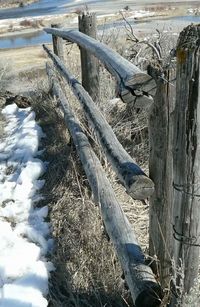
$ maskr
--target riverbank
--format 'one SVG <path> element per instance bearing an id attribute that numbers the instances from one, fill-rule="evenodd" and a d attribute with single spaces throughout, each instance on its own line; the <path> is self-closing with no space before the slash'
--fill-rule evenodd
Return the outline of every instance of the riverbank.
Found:
<path id="1" fill-rule="evenodd" d="M 6 48 L 0 50 L 0 64 L 4 63 L 10 67 L 12 65 L 12 73 L 17 75 L 22 73 L 24 69 L 26 73 L 44 69 L 45 57 L 41 44 L 44 43 L 51 43 L 51 36 L 42 31 L 44 27 L 48 27 L 53 23 L 59 23 L 65 28 L 77 28 L 78 18 L 77 12 L 71 12 L 73 13 L 60 15 L 38 16 L 38 17 L 3 20 L 0 21 L 0 48 Z M 134 27 L 135 34 L 139 36 L 149 36 L 157 35 L 156 29 L 158 29 L 162 32 L 169 33 L 175 37 L 188 24 L 195 21 L 193 18 L 199 8 L 197 6 L 185 5 L 174 6 L 174 4 L 168 6 L 140 7 L 138 10 L 124 9 L 115 13 L 110 13 L 108 7 L 106 10 L 107 14 L 97 15 L 98 33 L 100 39 L 104 36 L 113 36 L 112 31 L 116 30 L 116 33 L 120 33 L 121 36 L 125 35 L 125 28 L 123 19 L 123 15 Z M 2 46 L 3 38 L 6 42 L 10 40 L 14 47 L 11 48 Z M 21 44 L 19 49 L 14 43 L 19 40 Z M 186 15 L 192 18 L 183 18 Z M 126 45 L 126 41 L 122 43 Z M 199 23 L 199 18 L 196 19 Z M 29 46 L 31 45 L 38 45 L 36 46 Z"/>
<path id="2" fill-rule="evenodd" d="M 98 25 L 103 24 L 110 21 L 118 21 L 122 20 L 121 12 L 125 17 L 135 21 L 147 21 L 158 18 L 158 17 L 167 18 L 179 16 L 194 15 L 200 15 L 200 6 L 198 6 L 196 2 L 188 4 L 183 4 L 179 5 L 172 3 L 156 5 L 139 5 L 134 8 L 134 10 L 129 6 L 122 8 L 115 12 L 110 5 L 106 5 L 103 11 L 99 9 L 99 7 L 97 4 L 96 8 L 91 6 L 93 12 L 96 12 L 98 19 Z M 8 19 L 4 19 L 0 20 L 0 38 L 9 36 L 20 35 L 36 32 L 44 27 L 48 27 L 53 23 L 57 23 L 61 24 L 65 27 L 73 27 L 77 22 L 77 14 L 85 8 L 81 7 L 70 10 L 72 11 L 64 14 L 56 14 L 43 16 L 27 17 Z"/>
<path id="3" fill-rule="evenodd" d="M 5 9 L 12 8 L 23 7 L 31 4 L 35 2 L 37 2 L 40 0 L 0 0 L 0 9 Z"/>

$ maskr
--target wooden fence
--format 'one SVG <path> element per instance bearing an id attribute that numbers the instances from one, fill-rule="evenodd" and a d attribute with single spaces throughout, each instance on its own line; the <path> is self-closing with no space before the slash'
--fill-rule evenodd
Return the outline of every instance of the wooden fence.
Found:
<path id="1" fill-rule="evenodd" d="M 134 161 L 119 142 L 112 129 L 88 93 L 75 77 L 71 74 L 60 57 L 59 52 L 53 53 L 48 47 L 44 45 L 44 49 L 54 64 L 54 68 L 47 64 L 47 73 L 52 86 L 53 92 L 57 98 L 63 111 L 66 124 L 70 132 L 81 160 L 96 202 L 100 206 L 102 215 L 106 230 L 113 243 L 122 266 L 123 271 L 132 296 L 133 301 L 136 306 L 159 306 L 162 298 L 162 290 L 155 277 L 150 267 L 146 264 L 144 255 L 137 241 L 134 231 L 120 205 L 98 159 L 95 154 L 86 136 L 82 130 L 63 92 L 62 87 L 59 83 L 56 73 L 58 72 L 71 87 L 75 95 L 82 106 L 88 120 L 95 129 L 98 139 L 103 151 L 110 162 L 117 175 L 131 197 L 142 200 L 150 196 L 154 191 L 154 183 Z M 136 100 L 147 103 L 152 103 L 152 97 L 148 94 L 148 90 L 154 82 L 150 76 L 141 71 L 118 54 L 103 44 L 88 36 L 78 31 L 68 31 L 57 28 L 49 28 L 44 31 L 53 35 L 53 43 L 58 42 L 55 37 L 66 39 L 76 43 L 94 54 L 98 59 L 102 61 L 117 81 L 120 94 L 124 101 Z M 60 49 L 54 47 L 57 52 Z M 79 18 L 80 23 L 83 18 Z"/>
<path id="2" fill-rule="evenodd" d="M 58 81 L 57 71 L 70 86 L 82 106 L 88 120 L 95 129 L 100 144 L 118 177 L 132 198 L 143 200 L 150 197 L 150 254 L 158 256 L 158 262 L 154 269 L 159 276 L 162 286 L 172 291 L 171 307 L 178 303 L 178 296 L 182 295 L 177 291 L 182 283 L 178 268 L 183 268 L 183 293 L 190 289 L 198 272 L 200 227 L 198 203 L 200 196 L 198 178 L 200 178 L 199 157 L 199 141 L 197 135 L 199 131 L 199 110 L 200 106 L 199 91 L 199 53 L 200 31 L 199 26 L 191 26 L 181 33 L 177 49 L 177 71 L 176 102 L 175 97 L 175 87 L 170 87 L 170 80 L 174 72 L 165 70 L 162 74 L 165 78 L 155 78 L 161 73 L 148 75 L 107 46 L 80 31 L 55 28 L 45 28 L 46 32 L 52 35 L 54 44 L 54 54 L 46 45 L 42 46 L 55 66 L 47 65 L 47 71 L 54 93 L 58 100 L 63 111 L 65 120 L 77 149 L 96 201 L 100 206 L 104 223 L 109 236 L 113 243 L 120 261 L 135 305 L 147 307 L 160 306 L 163 296 L 163 292 L 150 267 L 145 264 L 145 258 L 135 236 L 134 232 L 120 206 L 98 159 L 93 151 L 87 138 L 78 123 Z M 98 86 L 91 82 L 91 77 L 84 77 L 83 87 L 69 71 L 64 64 L 61 43 L 61 39 L 78 44 L 82 51 L 82 74 L 91 70 L 97 85 L 98 81 L 97 73 L 98 63 L 93 56 L 102 62 L 110 73 L 116 78 L 118 89 L 118 94 L 125 103 L 132 103 L 136 106 L 152 105 L 149 118 L 150 154 L 150 179 L 134 161 L 119 142 L 111 128 L 93 100 L 99 100 Z M 83 16 L 79 18 L 79 30 L 87 32 L 87 17 Z M 151 94 L 151 90 L 156 84 L 157 90 L 154 100 Z M 90 16 L 92 22 L 95 18 Z M 149 71 L 155 70 L 153 66 Z M 192 37 L 189 42 L 187 37 Z"/>

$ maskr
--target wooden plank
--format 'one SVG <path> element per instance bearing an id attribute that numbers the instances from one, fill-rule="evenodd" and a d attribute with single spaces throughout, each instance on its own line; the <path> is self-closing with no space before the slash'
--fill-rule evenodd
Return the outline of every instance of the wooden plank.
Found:
<path id="1" fill-rule="evenodd" d="M 174 167 L 173 181 L 174 193 L 174 235 L 175 241 L 174 252 L 174 256 L 177 266 L 182 265 L 182 281 L 180 276 L 177 277 L 177 287 L 183 283 L 184 292 L 188 292 L 194 283 L 194 280 L 199 271 L 200 241 L 200 180 L 199 182 L 200 174 L 200 25 L 190 25 L 181 32 L 179 37 L 176 52 L 177 60 L 176 102 L 174 124 L 174 147 L 173 151 Z"/>
<path id="2" fill-rule="evenodd" d="M 64 56 L 63 43 L 63 39 L 58 37 L 54 35 L 52 35 L 53 49 L 54 53 L 63 61 L 64 61 Z M 58 24 L 52 24 L 51 27 L 54 28 L 58 28 L 61 26 Z"/>
<path id="3" fill-rule="evenodd" d="M 66 80 L 72 88 L 75 95 L 78 99 L 82 106 L 88 119 L 95 129 L 96 134 L 103 149 L 107 157 L 116 173 L 128 192 L 133 198 L 138 199 L 145 199 L 153 194 L 154 188 L 154 184 L 150 178 L 146 176 L 139 166 L 137 165 L 119 142 L 112 129 L 107 122 L 100 111 L 91 98 L 81 85 L 75 78 L 66 68 L 60 59 L 52 53 L 45 45 L 43 45 L 44 49 L 52 60 L 57 69 Z"/>
<path id="4" fill-rule="evenodd" d="M 92 149 L 90 144 L 73 113 L 67 100 L 57 82 L 51 67 L 47 66 L 47 71 L 53 87 L 53 91 L 55 95 L 59 100 L 61 107 L 63 111 L 66 124 L 69 129 L 89 182 L 90 186 L 92 190 L 95 202 L 99 205 L 105 226 L 108 234 L 115 248 L 123 269 L 127 283 L 129 287 L 135 306 L 144 307 L 159 306 L 162 298 L 162 292 L 160 287 L 156 281 L 152 272 L 149 266 L 145 265 L 145 258 L 139 245 L 129 222 L 115 196 L 115 194 L 111 186 L 97 157 Z"/>
<path id="5" fill-rule="evenodd" d="M 82 84 L 85 89 L 89 94 L 93 100 L 95 102 L 99 102 L 100 89 L 99 88 L 99 62 L 97 58 L 89 52 L 83 48 L 80 48 L 81 58 L 82 83 Z M 79 24 L 79 31 L 91 37 L 96 38 L 97 31 L 96 22 L 96 14 L 94 13 L 88 13 L 83 12 L 78 16 Z"/>
<path id="6" fill-rule="evenodd" d="M 150 87 L 155 87 L 155 83 L 149 75 L 143 72 L 137 67 L 104 44 L 76 30 L 62 30 L 56 29 L 46 28 L 44 29 L 47 33 L 52 34 L 72 42 L 76 43 L 80 46 L 93 54 L 103 63 L 108 70 L 116 79 L 118 83 L 118 93 L 124 102 L 130 103 L 131 102 L 135 103 L 137 99 L 138 94 L 140 93 L 140 101 L 143 95 L 148 106 L 152 104 L 152 96 L 148 94 L 149 87 L 149 83 L 153 83 Z M 129 91 L 132 97 L 132 101 L 129 97 L 126 101 L 126 95 L 124 95 L 124 90 L 125 92 Z"/>

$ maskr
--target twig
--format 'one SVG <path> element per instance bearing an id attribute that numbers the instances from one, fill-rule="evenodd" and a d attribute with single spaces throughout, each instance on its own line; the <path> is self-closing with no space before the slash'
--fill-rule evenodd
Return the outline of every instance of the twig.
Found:
<path id="1" fill-rule="evenodd" d="M 128 33 L 128 40 L 130 40 L 136 43 L 141 44 L 145 44 L 152 49 L 155 53 L 157 57 L 160 62 L 162 61 L 161 53 L 161 49 L 159 45 L 160 44 L 156 42 L 157 46 L 155 46 L 150 42 L 149 41 L 144 39 L 145 40 L 140 40 L 136 35 L 133 30 L 133 28 L 130 23 L 123 14 L 121 11 L 120 13 L 122 17 L 125 22 L 125 27 Z M 159 34 L 158 41 L 160 40 L 160 33 L 157 28 L 156 30 L 158 33 Z"/>

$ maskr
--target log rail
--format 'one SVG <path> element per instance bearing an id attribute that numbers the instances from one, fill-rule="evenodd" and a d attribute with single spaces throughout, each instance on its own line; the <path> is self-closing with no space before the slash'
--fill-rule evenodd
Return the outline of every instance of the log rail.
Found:
<path id="1" fill-rule="evenodd" d="M 85 49 L 90 52 L 102 62 L 110 73 L 116 78 L 118 85 L 118 93 L 122 100 L 126 103 L 132 103 L 132 102 L 138 106 L 147 106 L 151 105 L 153 101 L 153 97 L 149 93 L 151 89 L 155 87 L 155 83 L 153 79 L 147 74 L 143 72 L 137 67 L 133 64 L 114 51 L 106 45 L 85 34 L 80 32 L 76 30 L 69 30 L 54 28 L 44 28 L 45 32 L 62 38 L 73 43 L 77 43 L 80 47 Z"/>
<path id="2" fill-rule="evenodd" d="M 82 106 L 88 119 L 92 125 L 95 129 L 99 141 L 107 157 L 116 173 L 118 177 L 125 187 L 127 192 L 132 198 L 142 200 L 148 198 L 154 191 L 154 183 L 141 169 L 133 160 L 120 143 L 114 133 L 112 129 L 103 116 L 91 98 L 82 86 L 69 71 L 65 66 L 61 60 L 47 47 L 43 45 L 44 50 L 45 50 L 53 62 L 59 72 L 65 79 L 71 87 L 75 95 L 78 99 Z"/>
<path id="3" fill-rule="evenodd" d="M 74 115 L 72 110 L 57 80 L 56 75 L 51 66 L 47 64 L 47 73 L 55 96 L 58 100 L 64 114 L 64 118 L 80 157 L 84 169 L 94 196 L 95 202 L 99 205 L 105 226 L 108 234 L 115 248 L 123 269 L 127 283 L 129 287 L 135 306 L 142 307 L 153 307 L 160 306 L 162 295 L 162 291 L 160 286 L 155 279 L 154 275 L 150 267 L 145 264 L 145 257 L 138 243 L 133 230 L 117 199 L 109 181 L 106 176 L 102 167 L 87 138 Z"/>
<path id="4" fill-rule="evenodd" d="M 134 231 L 116 198 L 115 194 L 107 177 L 85 134 L 82 130 L 73 112 L 58 80 L 59 80 L 57 73 L 68 83 L 81 105 L 89 122 L 93 126 L 100 144 L 107 158 L 110 162 L 118 177 L 131 197 L 135 199 L 143 200 L 151 196 L 154 191 L 154 183 L 134 161 L 119 142 L 112 129 L 88 93 L 80 83 L 70 72 L 66 67 L 60 57 L 51 51 L 47 46 L 43 45 L 44 49 L 54 65 L 47 64 L 47 72 L 52 89 L 53 95 L 57 98 L 63 113 L 66 125 L 69 130 L 80 158 L 94 196 L 94 200 L 100 207 L 101 213 L 106 230 L 114 246 L 122 267 L 135 307 L 153 307 L 160 306 L 163 298 L 163 292 L 161 287 L 155 278 L 154 274 L 150 266 L 146 264 L 145 257 L 137 241 Z M 75 43 L 97 57 L 114 76 L 118 83 L 119 94 L 124 102 L 138 104 L 150 105 L 153 100 L 152 96 L 148 93 L 149 89 L 156 85 L 152 81 L 151 77 L 146 74 L 108 47 L 88 36 L 77 31 L 68 31 L 54 28 L 52 29 L 45 29 L 46 32 L 52 34 L 52 36 L 62 38 Z"/>

